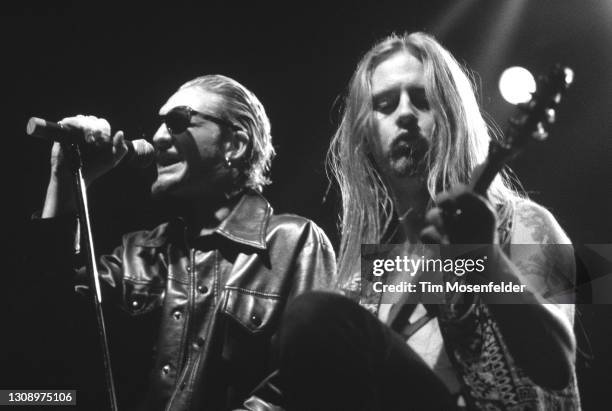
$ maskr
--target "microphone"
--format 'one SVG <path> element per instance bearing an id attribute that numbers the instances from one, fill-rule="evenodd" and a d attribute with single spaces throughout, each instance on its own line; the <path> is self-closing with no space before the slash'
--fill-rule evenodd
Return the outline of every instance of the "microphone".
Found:
<path id="1" fill-rule="evenodd" d="M 143 139 L 131 140 L 124 140 L 128 148 L 128 151 L 122 160 L 132 167 L 141 168 L 145 168 L 151 165 L 155 159 L 155 149 L 150 143 Z"/>
<path id="2" fill-rule="evenodd" d="M 57 141 L 61 143 L 77 143 L 83 140 L 83 134 L 82 130 L 35 117 L 31 117 L 27 123 L 26 132 L 29 135 L 51 141 Z M 150 143 L 143 139 L 139 139 L 133 141 L 125 140 L 128 150 L 122 161 L 133 167 L 142 168 L 146 168 L 153 162 L 155 155 L 155 149 Z"/>

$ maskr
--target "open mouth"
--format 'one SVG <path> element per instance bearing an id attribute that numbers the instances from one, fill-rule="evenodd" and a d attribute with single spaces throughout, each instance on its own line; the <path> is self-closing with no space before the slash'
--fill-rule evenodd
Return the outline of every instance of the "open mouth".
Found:
<path id="1" fill-rule="evenodd" d="M 390 167 L 395 176 L 402 177 L 415 176 L 423 174 L 428 161 L 430 144 L 428 140 L 417 132 L 407 132 L 400 133 L 393 141 L 390 148 L 388 157 Z"/>
<path id="2" fill-rule="evenodd" d="M 422 145 L 422 138 L 416 133 L 404 132 L 397 136 L 393 142 L 390 152 L 392 157 L 396 157 L 400 156 L 411 155 L 413 152 L 418 151 L 418 147 Z"/>
<path id="3" fill-rule="evenodd" d="M 181 165 L 181 163 L 180 162 L 177 162 L 169 164 L 165 165 L 162 165 L 158 163 L 157 168 L 158 172 L 167 171 L 171 170 Z"/>
<path id="4" fill-rule="evenodd" d="M 165 153 L 158 153 L 156 160 L 156 164 L 160 167 L 165 167 L 173 165 L 180 162 L 181 160 L 178 156 Z"/>

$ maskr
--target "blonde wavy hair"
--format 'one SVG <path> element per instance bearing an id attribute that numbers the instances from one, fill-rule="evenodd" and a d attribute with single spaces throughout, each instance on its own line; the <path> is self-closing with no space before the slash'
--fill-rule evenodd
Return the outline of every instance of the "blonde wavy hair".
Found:
<path id="1" fill-rule="evenodd" d="M 341 234 L 338 265 L 340 285 L 359 270 L 361 244 L 376 244 L 382 242 L 395 218 L 394 202 L 382 176 L 378 172 L 369 148 L 372 139 L 377 137 L 373 114 L 371 83 L 372 73 L 379 64 L 395 54 L 402 52 L 410 53 L 422 62 L 424 70 L 426 96 L 434 116 L 434 129 L 429 158 L 426 168 L 426 187 L 432 200 L 439 193 L 459 183 L 467 184 L 474 168 L 485 160 L 490 139 L 498 137 L 495 130 L 489 127 L 484 119 L 477 102 L 474 89 L 469 77 L 453 56 L 432 37 L 424 33 L 417 32 L 411 34 L 391 35 L 374 46 L 363 56 L 349 84 L 340 125 L 332 140 L 327 157 L 328 171 L 338 184 L 342 197 Z M 515 200 L 523 196 L 516 187 L 519 187 L 510 170 L 506 169 L 492 183 L 488 192 L 489 198 L 497 208 L 499 220 L 504 221 L 511 217 Z"/>

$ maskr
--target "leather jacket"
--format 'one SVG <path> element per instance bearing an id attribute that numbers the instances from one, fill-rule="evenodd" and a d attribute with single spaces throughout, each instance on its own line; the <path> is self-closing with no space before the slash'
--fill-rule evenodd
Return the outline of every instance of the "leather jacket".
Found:
<path id="1" fill-rule="evenodd" d="M 161 314 L 155 359 L 145 406 L 146 410 L 220 410 L 238 408 L 256 386 L 271 370 L 271 341 L 287 302 L 295 296 L 307 290 L 331 288 L 335 273 L 335 257 L 333 249 L 324 232 L 310 220 L 294 215 L 274 215 L 271 206 L 261 195 L 253 191 L 247 191 L 228 216 L 211 234 L 188 243 L 185 224 L 177 218 L 150 231 L 133 232 L 123 236 L 122 243 L 112 254 L 100 257 L 99 271 L 110 299 L 134 316 L 159 310 Z"/>

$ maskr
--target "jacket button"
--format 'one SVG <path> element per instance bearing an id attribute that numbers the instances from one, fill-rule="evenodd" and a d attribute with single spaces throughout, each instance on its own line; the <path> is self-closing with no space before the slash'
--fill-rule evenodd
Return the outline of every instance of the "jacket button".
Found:
<path id="1" fill-rule="evenodd" d="M 199 336 L 193 344 L 194 348 L 199 348 L 204 345 L 205 339 Z"/>
<path id="2" fill-rule="evenodd" d="M 165 376 L 166 375 L 168 374 L 170 370 L 170 366 L 166 364 L 162 368 L 162 372 Z"/>
<path id="3" fill-rule="evenodd" d="M 202 294 L 206 294 L 208 291 L 208 287 L 207 287 L 203 285 L 199 285 L 197 288 L 200 293 Z"/>
<path id="4" fill-rule="evenodd" d="M 174 311 L 172 315 L 173 315 L 173 316 L 176 320 L 180 320 L 182 316 L 181 312 L 179 311 Z"/>
<path id="5" fill-rule="evenodd" d="M 261 325 L 262 321 L 257 315 L 253 315 L 251 318 L 252 323 L 257 326 Z"/>

